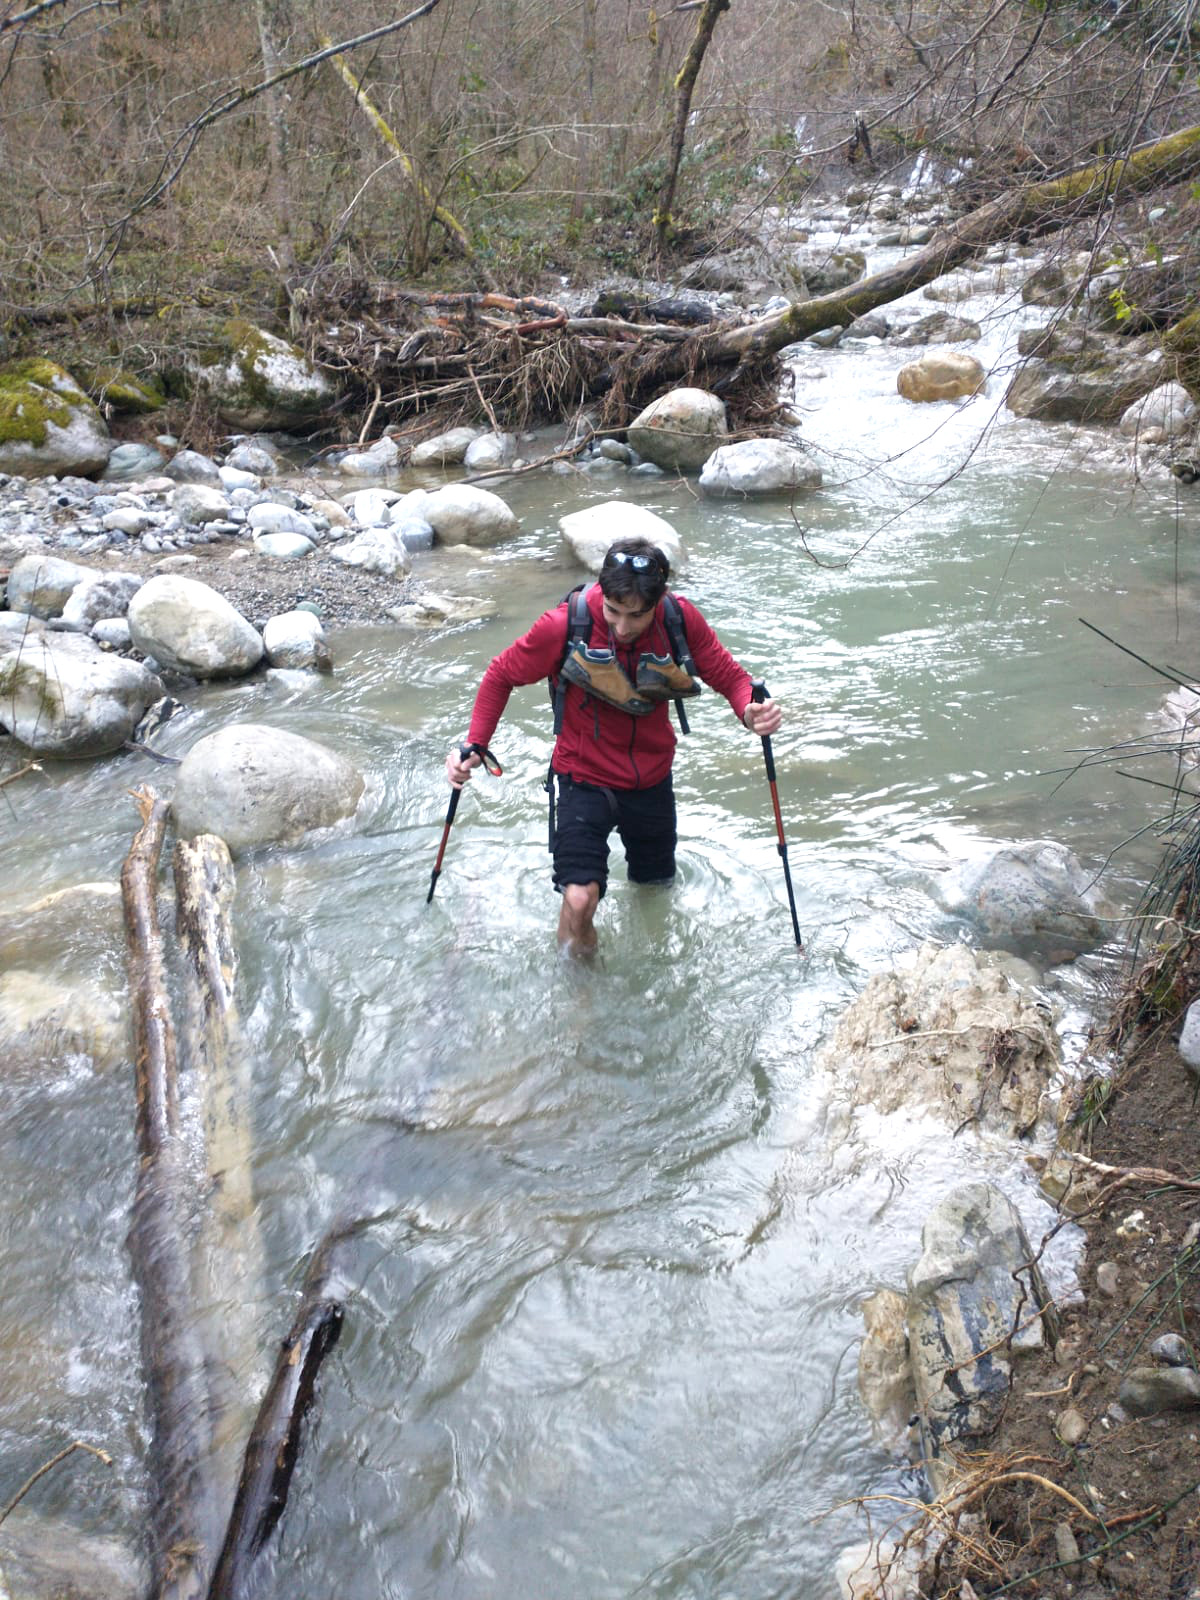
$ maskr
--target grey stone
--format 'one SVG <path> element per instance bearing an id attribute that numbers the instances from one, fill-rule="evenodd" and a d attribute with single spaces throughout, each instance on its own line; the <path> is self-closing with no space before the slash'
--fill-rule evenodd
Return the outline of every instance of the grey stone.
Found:
<path id="1" fill-rule="evenodd" d="M 313 540 L 298 533 L 278 532 L 260 532 L 254 535 L 253 545 L 255 552 L 280 560 L 298 560 L 306 558 L 314 552 L 316 546 Z"/>
<path id="2" fill-rule="evenodd" d="M 1115 1263 L 1105 1261 L 1097 1265 L 1095 1277 L 1098 1290 L 1108 1298 L 1116 1298 L 1120 1293 L 1120 1277 L 1119 1270 Z"/>
<path id="3" fill-rule="evenodd" d="M 1200 1073 L 1200 1000 L 1194 1000 L 1187 1008 L 1178 1043 L 1178 1050 L 1185 1063 L 1193 1073 Z"/>
<path id="4" fill-rule="evenodd" d="M 1166 1366 L 1133 1368 L 1121 1383 L 1118 1392 L 1118 1402 L 1131 1417 L 1147 1417 L 1169 1410 L 1194 1408 L 1200 1406 L 1200 1374 L 1189 1367 Z"/>
<path id="5" fill-rule="evenodd" d="M 230 508 L 228 499 L 223 491 L 198 483 L 182 483 L 172 492 L 172 508 L 182 524 L 203 524 L 227 517 Z"/>
<path id="6" fill-rule="evenodd" d="M 718 396 L 697 388 L 680 387 L 652 402 L 641 411 L 627 430 L 628 444 L 643 458 L 664 469 L 696 471 L 727 438 L 728 428 L 724 404 Z"/>
<path id="7" fill-rule="evenodd" d="M 319 618 L 308 609 L 297 609 L 270 617 L 264 626 L 263 639 L 267 661 L 273 668 L 328 670 L 331 660 L 324 631 Z"/>
<path id="8" fill-rule="evenodd" d="M 560 517 L 558 526 L 563 540 L 574 557 L 593 572 L 598 572 L 608 549 L 618 539 L 625 537 L 643 537 L 662 551 L 672 569 L 681 565 L 684 557 L 682 540 L 670 523 L 647 508 L 628 502 L 613 500 L 592 505 Z"/>
<path id="9" fill-rule="evenodd" d="M 112 448 L 99 482 L 135 482 L 163 471 L 167 461 L 166 455 L 155 446 L 133 442 L 123 442 Z"/>
<path id="10" fill-rule="evenodd" d="M 47 635 L 35 634 L 0 651 L 0 723 L 21 743 L 37 754 L 78 757 L 105 754 L 118 749 L 131 734 L 148 705 L 162 695 L 162 684 L 143 664 L 104 652 L 91 639 L 74 634 Z"/>
<path id="11" fill-rule="evenodd" d="M 88 632 L 98 619 L 123 617 L 133 596 L 141 586 L 143 579 L 139 574 L 124 572 L 107 572 L 81 582 L 75 587 L 63 608 L 62 617 L 65 622 Z"/>
<path id="12" fill-rule="evenodd" d="M 483 488 L 461 484 L 447 486 L 428 495 L 420 514 L 433 528 L 438 542 L 449 545 L 468 544 L 474 546 L 490 545 L 518 533 L 519 525 L 514 513 L 500 497 Z"/>
<path id="13" fill-rule="evenodd" d="M 415 446 L 410 457 L 410 462 L 413 467 L 456 465 L 462 463 L 469 447 L 476 439 L 482 436 L 482 430 L 471 427 L 459 427 L 440 434 Z"/>
<path id="14" fill-rule="evenodd" d="M 967 865 L 957 880 L 966 914 L 990 946 L 1008 950 L 1028 958 L 1068 959 L 1102 943 L 1106 936 L 1104 918 L 1112 913 L 1091 874 L 1068 848 L 1054 841 L 1038 840 L 999 848 L 985 858 Z"/>
<path id="15" fill-rule="evenodd" d="M 206 455 L 190 450 L 180 450 L 164 468 L 165 475 L 178 484 L 188 483 L 199 484 L 217 490 L 221 488 L 220 472 L 216 462 Z"/>
<path id="16" fill-rule="evenodd" d="M 37 553 L 20 557 L 11 569 L 7 587 L 7 608 L 12 611 L 28 612 L 43 619 L 59 615 L 77 584 L 99 578 L 101 574 L 97 569 L 44 553 Z"/>
<path id="17" fill-rule="evenodd" d="M 201 581 L 166 572 L 150 578 L 133 597 L 127 614 L 135 648 L 154 657 L 167 669 L 199 678 L 234 676 L 251 670 L 261 659 L 263 651 L 261 636 L 227 600 Z"/>
<path id="18" fill-rule="evenodd" d="M 1181 1335 L 1174 1333 L 1166 1333 L 1155 1338 L 1149 1346 L 1149 1352 L 1155 1360 L 1165 1365 L 1180 1367 L 1190 1367 L 1194 1365 L 1192 1350 L 1188 1343 Z"/>
<path id="19" fill-rule="evenodd" d="M 935 1456 L 952 1441 L 986 1436 L 999 1420 L 1011 1385 L 1011 1351 L 1043 1336 L 1039 1316 L 1016 1337 L 1013 1331 L 1047 1301 L 1037 1269 L 1029 1265 L 1032 1253 L 1016 1209 L 998 1189 L 986 1184 L 971 1184 L 950 1192 L 928 1218 L 922 1230 L 922 1255 L 909 1274 L 908 1333 L 919 1417 L 928 1455 Z"/>
<path id="20" fill-rule="evenodd" d="M 274 501 L 255 503 L 246 510 L 246 524 L 260 533 L 299 535 L 315 544 L 317 540 L 317 530 L 312 520 L 300 511 Z"/>
<path id="21" fill-rule="evenodd" d="M 233 724 L 199 740 L 189 751 L 178 770 L 172 809 L 179 834 L 184 838 L 210 832 L 222 837 L 233 853 L 262 844 L 294 841 L 310 830 L 326 827 L 353 814 L 363 791 L 363 779 L 350 762 L 333 750 L 296 734 L 264 724 Z"/>

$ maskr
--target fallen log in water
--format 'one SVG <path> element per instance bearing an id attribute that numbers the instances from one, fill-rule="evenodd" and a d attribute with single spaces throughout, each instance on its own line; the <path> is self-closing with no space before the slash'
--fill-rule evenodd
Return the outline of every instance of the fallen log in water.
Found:
<path id="1" fill-rule="evenodd" d="M 313 1400 L 319 1367 L 339 1337 L 344 1313 L 340 1299 L 331 1290 L 338 1250 L 368 1224 L 361 1220 L 333 1228 L 312 1256 L 297 1313 L 280 1351 L 273 1375 L 248 1442 L 233 1509 L 207 1600 L 241 1600 L 256 1560 L 283 1513 L 300 1448 L 302 1423 Z"/>
<path id="2" fill-rule="evenodd" d="M 215 1511 L 209 1472 L 212 1438 L 205 1365 L 194 1317 L 185 1224 L 188 1208 L 185 1167 L 180 1145 L 175 1037 L 165 983 L 165 965 L 156 902 L 156 876 L 166 823 L 167 804 L 148 787 L 133 791 L 143 821 L 121 870 L 121 884 L 126 926 L 135 1051 L 136 1129 L 139 1163 L 129 1245 L 142 1304 L 142 1352 L 151 1412 L 151 1476 L 154 1498 L 151 1520 L 151 1593 L 155 1600 L 196 1600 L 204 1594 Z"/>
<path id="3" fill-rule="evenodd" d="M 232 1502 L 243 1441 L 266 1377 L 256 1334 L 254 1309 L 260 1302 L 263 1280 L 263 1256 L 252 1185 L 251 1068 L 244 1046 L 235 997 L 237 959 L 231 921 L 236 879 L 228 846 L 213 834 L 177 843 L 172 857 L 176 897 L 176 933 L 182 955 L 183 1024 L 180 1030 L 180 1060 L 201 1102 L 208 1189 L 193 1250 L 193 1289 L 208 1375 L 213 1435 L 213 1477 L 219 1504 L 227 1508 Z"/>

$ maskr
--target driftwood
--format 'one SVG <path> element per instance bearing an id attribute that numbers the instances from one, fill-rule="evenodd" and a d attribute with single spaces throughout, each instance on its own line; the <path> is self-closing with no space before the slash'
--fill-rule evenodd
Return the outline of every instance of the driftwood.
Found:
<path id="1" fill-rule="evenodd" d="M 838 323 L 845 325 L 924 285 L 1002 240 L 1045 234 L 1094 215 L 1113 202 L 1200 174 L 1200 127 L 1191 127 L 1117 158 L 1016 188 L 956 220 L 896 265 L 838 291 L 800 302 L 752 321 L 685 329 L 665 321 L 647 325 L 612 317 L 574 317 L 558 306 L 497 296 L 417 295 L 354 279 L 312 290 L 305 302 L 310 341 L 317 358 L 357 387 L 382 395 L 381 405 L 394 417 L 438 411 L 478 414 L 481 398 L 488 412 L 512 427 L 573 413 L 582 401 L 599 402 L 599 431 L 623 428 L 645 402 L 672 385 L 691 382 L 724 395 L 735 426 L 766 423 L 778 417 L 778 351 Z M 1193 315 L 1165 340 L 1189 355 L 1200 346 L 1200 319 Z"/>
<path id="2" fill-rule="evenodd" d="M 238 1600 L 246 1589 L 255 1562 L 283 1513 L 299 1452 L 303 1420 L 312 1403 L 319 1367 L 339 1337 L 344 1313 L 342 1302 L 331 1289 L 338 1250 L 367 1224 L 360 1220 L 333 1228 L 314 1253 L 306 1277 L 301 1302 L 288 1335 L 282 1345 L 271 1380 L 246 1447 L 243 1468 L 225 1538 L 207 1600 Z"/>
<path id="3" fill-rule="evenodd" d="M 231 855 L 223 840 L 210 834 L 175 844 L 173 866 L 176 897 L 176 934 L 182 955 L 184 1009 L 179 1054 L 202 1105 L 209 1202 L 201 1211 L 193 1257 L 193 1290 L 206 1358 L 213 1428 L 214 1476 L 219 1502 L 227 1506 L 232 1499 L 241 1445 L 264 1381 L 253 1319 L 263 1283 L 262 1243 L 257 1224 L 252 1183 L 251 1072 L 243 1042 L 235 997 L 237 961 L 230 916 L 236 886 Z"/>
<path id="4" fill-rule="evenodd" d="M 205 1588 L 205 1552 L 211 1550 L 214 1502 L 209 1474 L 212 1437 L 205 1365 L 192 1310 L 189 1252 L 185 1236 L 187 1197 L 180 1139 L 175 1037 L 165 983 L 165 964 L 156 903 L 156 875 L 166 823 L 167 804 L 148 787 L 133 791 L 143 821 L 121 870 L 135 1046 L 136 1126 L 139 1166 L 129 1243 L 142 1303 L 142 1351 L 152 1418 L 152 1479 L 155 1495 L 151 1531 L 152 1596 L 162 1600 L 198 1600 Z"/>

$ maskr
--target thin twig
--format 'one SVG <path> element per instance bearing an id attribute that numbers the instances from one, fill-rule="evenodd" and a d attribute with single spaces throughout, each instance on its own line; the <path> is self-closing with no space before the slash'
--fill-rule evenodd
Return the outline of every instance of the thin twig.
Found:
<path id="1" fill-rule="evenodd" d="M 77 1450 L 84 1450 L 96 1456 L 107 1466 L 112 1466 L 112 1457 L 102 1450 L 80 1440 L 75 1440 L 59 1452 L 35 1471 L 0 1512 L 0 1524 L 2 1524 L 39 1479 Z"/>

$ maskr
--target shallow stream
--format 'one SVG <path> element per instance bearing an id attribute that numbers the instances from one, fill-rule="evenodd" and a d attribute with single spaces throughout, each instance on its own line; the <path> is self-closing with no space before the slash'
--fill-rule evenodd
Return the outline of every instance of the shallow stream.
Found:
<path id="1" fill-rule="evenodd" d="M 1079 624 L 1081 616 L 1156 660 L 1195 663 L 1179 619 L 1195 616 L 1199 558 L 1164 481 L 1136 489 L 1109 436 L 1033 426 L 997 412 L 1006 379 L 961 406 L 909 406 L 894 393 L 899 350 L 851 346 L 801 355 L 796 395 L 827 486 L 797 506 L 709 503 L 688 484 L 607 467 L 518 478 L 499 487 L 521 519 L 521 538 L 493 552 L 435 551 L 417 559 L 433 587 L 497 598 L 496 618 L 435 634 L 368 629 L 335 636 L 336 674 L 295 693 L 255 680 L 203 689 L 161 742 L 170 750 L 233 719 L 269 720 L 335 746 L 369 777 L 355 828 L 240 862 L 236 911 L 242 1012 L 255 1063 L 255 1180 L 266 1273 L 254 1317 L 264 1349 L 285 1332 L 309 1250 L 343 1206 L 378 1216 L 356 1257 L 344 1338 L 330 1361 L 267 1593 L 361 1600 L 832 1596 L 832 1555 L 866 1531 L 849 1498 L 911 1483 L 871 1433 L 854 1382 L 860 1300 L 881 1284 L 901 1285 L 925 1215 L 947 1188 L 984 1174 L 1002 1183 L 1035 1227 L 1046 1214 L 1016 1154 L 895 1118 L 837 1137 L 813 1054 L 865 980 L 921 941 L 970 936 L 948 899 L 954 869 L 998 840 L 1056 838 L 1096 869 L 1162 810 L 1161 795 L 1102 764 L 1061 780 L 1080 752 L 1143 734 L 1166 685 Z M 612 497 L 637 499 L 675 524 L 690 555 L 681 587 L 787 708 L 775 751 L 805 953 L 794 950 L 760 749 L 711 691 L 696 703 L 677 764 L 681 872 L 673 890 L 633 890 L 618 867 L 600 916 L 602 959 L 586 970 L 555 957 L 542 780 L 550 744 L 545 689 L 518 692 L 496 738 L 504 779 L 477 778 L 463 798 L 434 904 L 424 903 L 448 794 L 441 765 L 488 659 L 583 575 L 561 553 L 555 522 L 564 511 Z M 137 1528 L 145 1444 L 135 1298 L 124 1241 L 134 1173 L 131 1076 L 73 1060 L 6 1087 L 0 1119 L 0 1441 L 14 1486 L 65 1441 L 79 1436 L 114 1453 L 115 1468 L 55 1476 L 37 1503 L 89 1530 Z M 137 821 L 127 788 L 161 773 L 129 757 L 57 767 L 4 801 L 8 906 L 87 880 L 116 877 Z M 1130 907 L 1158 854 L 1150 835 L 1118 852 L 1104 871 L 1110 896 Z M 1074 1045 L 1096 981 L 1087 961 L 1048 977 Z M 124 984 L 119 945 L 96 963 L 81 929 L 76 952 L 116 992 Z M 989 323 L 982 358 L 1001 365 L 1014 329 Z"/>

